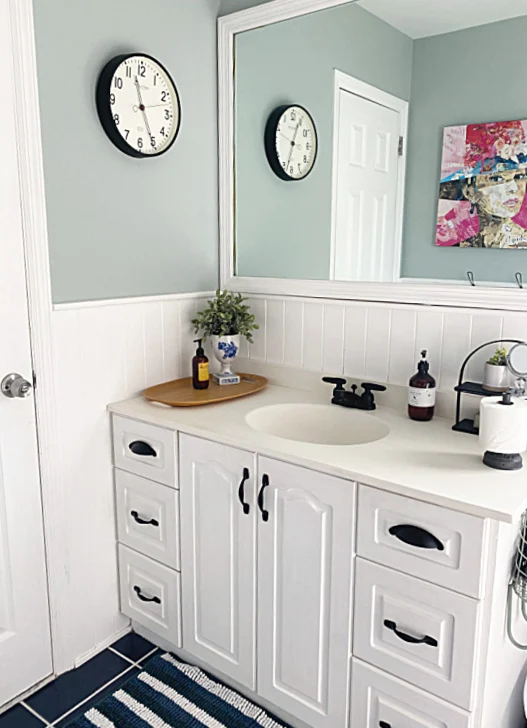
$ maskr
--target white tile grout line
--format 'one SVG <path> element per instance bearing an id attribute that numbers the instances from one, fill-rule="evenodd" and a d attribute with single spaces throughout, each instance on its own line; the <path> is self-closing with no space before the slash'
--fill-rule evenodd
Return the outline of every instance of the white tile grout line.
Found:
<path id="1" fill-rule="evenodd" d="M 98 694 L 129 672 L 134 668 L 141 670 L 144 668 L 144 661 L 155 653 L 159 649 L 155 647 L 147 653 L 137 662 L 135 662 L 123 654 L 111 647 L 106 648 L 129 663 L 129 667 L 111 680 L 99 688 L 86 698 L 78 703 L 68 711 L 57 718 L 51 724 L 29 705 L 23 701 L 19 703 L 29 712 L 42 721 L 44 726 L 54 726 L 79 708 L 87 703 Z"/>

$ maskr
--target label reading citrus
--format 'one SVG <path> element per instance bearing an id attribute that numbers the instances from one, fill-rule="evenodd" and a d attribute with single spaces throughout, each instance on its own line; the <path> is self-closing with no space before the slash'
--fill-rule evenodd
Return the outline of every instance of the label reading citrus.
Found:
<path id="1" fill-rule="evenodd" d="M 208 381 L 209 379 L 209 363 L 207 362 L 203 362 L 198 364 L 198 381 L 202 382 L 204 381 Z"/>
<path id="2" fill-rule="evenodd" d="M 409 405 L 416 407 L 421 407 L 426 408 L 435 406 L 436 398 L 436 388 L 425 388 L 409 387 L 408 400 Z"/>

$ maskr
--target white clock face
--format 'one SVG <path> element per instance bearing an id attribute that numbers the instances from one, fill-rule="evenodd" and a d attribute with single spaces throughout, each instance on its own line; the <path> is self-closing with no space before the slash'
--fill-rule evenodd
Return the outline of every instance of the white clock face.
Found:
<path id="1" fill-rule="evenodd" d="M 278 160 L 280 165 L 288 177 L 295 180 L 299 180 L 307 176 L 314 166 L 317 152 L 317 136 L 314 121 L 306 110 L 297 106 L 292 106 L 283 112 L 277 126 L 275 143 Z"/>
<path id="2" fill-rule="evenodd" d="M 111 111 L 115 127 L 126 143 L 136 151 L 144 155 L 156 155 L 162 153 L 172 144 L 179 130 L 180 118 L 180 104 L 177 92 L 167 72 L 153 59 L 141 55 L 128 57 L 120 64 L 111 79 L 110 96 Z"/>

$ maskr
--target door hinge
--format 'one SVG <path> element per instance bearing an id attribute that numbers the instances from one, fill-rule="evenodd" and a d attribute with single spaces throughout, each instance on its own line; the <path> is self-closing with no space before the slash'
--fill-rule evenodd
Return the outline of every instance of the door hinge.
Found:
<path id="1" fill-rule="evenodd" d="M 401 136 L 399 138 L 398 150 L 398 154 L 399 156 L 403 156 L 404 154 L 404 138 L 405 137 Z"/>
<path id="2" fill-rule="evenodd" d="M 36 389 L 37 383 L 37 377 L 35 372 L 33 370 L 32 375 L 32 377 L 33 389 Z"/>

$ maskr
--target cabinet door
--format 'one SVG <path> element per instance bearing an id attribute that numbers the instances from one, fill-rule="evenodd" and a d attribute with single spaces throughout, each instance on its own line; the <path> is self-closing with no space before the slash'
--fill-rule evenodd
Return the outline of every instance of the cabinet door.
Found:
<path id="1" fill-rule="evenodd" d="M 351 573 L 355 484 L 319 473 L 265 458 L 259 458 L 258 593 L 258 694 L 315 728 L 335 728 L 347 724 L 347 696 L 350 644 Z"/>
<path id="2" fill-rule="evenodd" d="M 255 456 L 251 453 L 190 436 L 180 435 L 180 503 L 183 622 L 183 646 L 186 651 L 250 689 L 255 690 L 255 642 L 256 536 Z"/>

